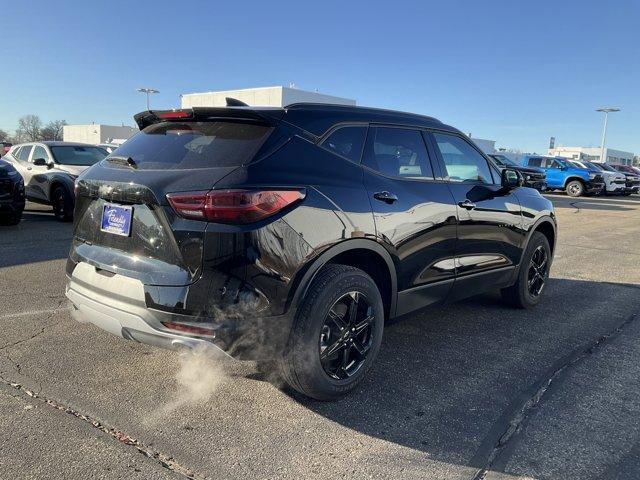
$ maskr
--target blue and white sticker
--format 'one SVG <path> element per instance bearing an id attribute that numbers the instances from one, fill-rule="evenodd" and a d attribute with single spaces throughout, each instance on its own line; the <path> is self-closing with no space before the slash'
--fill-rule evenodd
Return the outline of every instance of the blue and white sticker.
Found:
<path id="1" fill-rule="evenodd" d="M 103 209 L 101 227 L 102 231 L 122 236 L 130 236 L 132 214 L 132 207 L 128 206 L 121 206 L 108 204 L 104 204 Z"/>

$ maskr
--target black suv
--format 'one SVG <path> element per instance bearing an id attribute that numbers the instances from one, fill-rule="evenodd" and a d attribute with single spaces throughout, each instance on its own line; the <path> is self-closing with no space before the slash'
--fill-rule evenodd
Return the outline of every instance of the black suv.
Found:
<path id="1" fill-rule="evenodd" d="M 25 188 L 23 179 L 19 173 L 12 164 L 0 158 L 0 224 L 16 225 L 20 222 L 25 205 Z"/>
<path id="2" fill-rule="evenodd" d="M 456 300 L 499 288 L 508 302 L 518 307 L 532 307 L 540 301 L 551 263 L 557 234 L 553 205 L 535 190 L 524 187 L 519 173 L 506 167 L 501 174 L 461 132 L 430 117 L 377 109 L 319 104 L 297 104 L 282 108 L 226 107 L 144 112 L 135 116 L 141 132 L 77 178 L 73 243 L 67 264 L 67 295 L 74 305 L 76 316 L 124 338 L 166 347 L 213 345 L 237 358 L 267 360 L 278 365 L 283 378 L 298 391 L 317 399 L 333 399 L 352 389 L 370 368 L 380 348 L 385 320 L 413 313 L 433 303 Z"/>

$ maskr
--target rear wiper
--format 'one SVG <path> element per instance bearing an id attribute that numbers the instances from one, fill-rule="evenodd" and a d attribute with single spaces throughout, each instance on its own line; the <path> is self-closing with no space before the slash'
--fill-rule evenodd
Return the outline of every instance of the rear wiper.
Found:
<path id="1" fill-rule="evenodd" d="M 111 163 L 115 163 L 123 165 L 128 166 L 135 169 L 137 166 L 136 162 L 130 157 L 120 156 L 109 156 L 104 159 Z"/>

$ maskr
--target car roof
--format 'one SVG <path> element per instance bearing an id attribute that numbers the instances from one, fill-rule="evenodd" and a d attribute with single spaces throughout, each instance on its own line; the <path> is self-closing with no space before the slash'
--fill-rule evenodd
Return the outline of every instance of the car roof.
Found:
<path id="1" fill-rule="evenodd" d="M 321 103 L 296 103 L 282 107 L 264 107 L 242 106 L 210 107 L 193 107 L 179 110 L 165 111 L 146 111 L 138 113 L 133 117 L 141 130 L 154 122 L 166 115 L 181 111 L 192 112 L 193 117 L 249 118 L 265 121 L 269 124 L 275 125 L 282 120 L 318 137 L 324 134 L 335 125 L 349 123 L 374 123 L 398 125 L 420 128 L 432 128 L 462 134 L 459 130 L 445 124 L 433 117 L 398 111 L 375 108 Z"/>
<path id="2" fill-rule="evenodd" d="M 98 145 L 89 144 L 77 142 L 52 141 L 51 141 L 35 141 L 31 142 L 25 142 L 18 144 L 12 146 L 15 147 L 19 147 L 24 145 L 43 144 L 49 146 L 67 146 L 90 147 L 97 147 Z"/>
<path id="3" fill-rule="evenodd" d="M 314 103 L 296 103 L 284 107 L 285 114 L 282 119 L 299 127 L 315 135 L 320 136 L 336 124 L 343 123 L 376 123 L 402 125 L 423 128 L 433 128 L 460 133 L 456 128 L 446 125 L 434 117 L 399 111 L 367 107 Z"/>

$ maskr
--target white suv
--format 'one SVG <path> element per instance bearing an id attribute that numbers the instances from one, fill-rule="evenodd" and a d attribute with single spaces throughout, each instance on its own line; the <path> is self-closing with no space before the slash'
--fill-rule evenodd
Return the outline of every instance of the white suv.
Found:
<path id="1" fill-rule="evenodd" d="M 74 182 L 76 177 L 90 166 L 106 157 L 108 153 L 104 148 L 86 144 L 66 142 L 45 141 L 14 145 L 3 159 L 11 163 L 24 179 L 26 199 L 34 202 L 53 206 L 55 217 L 61 221 L 69 221 L 73 218 L 74 198 Z"/>

